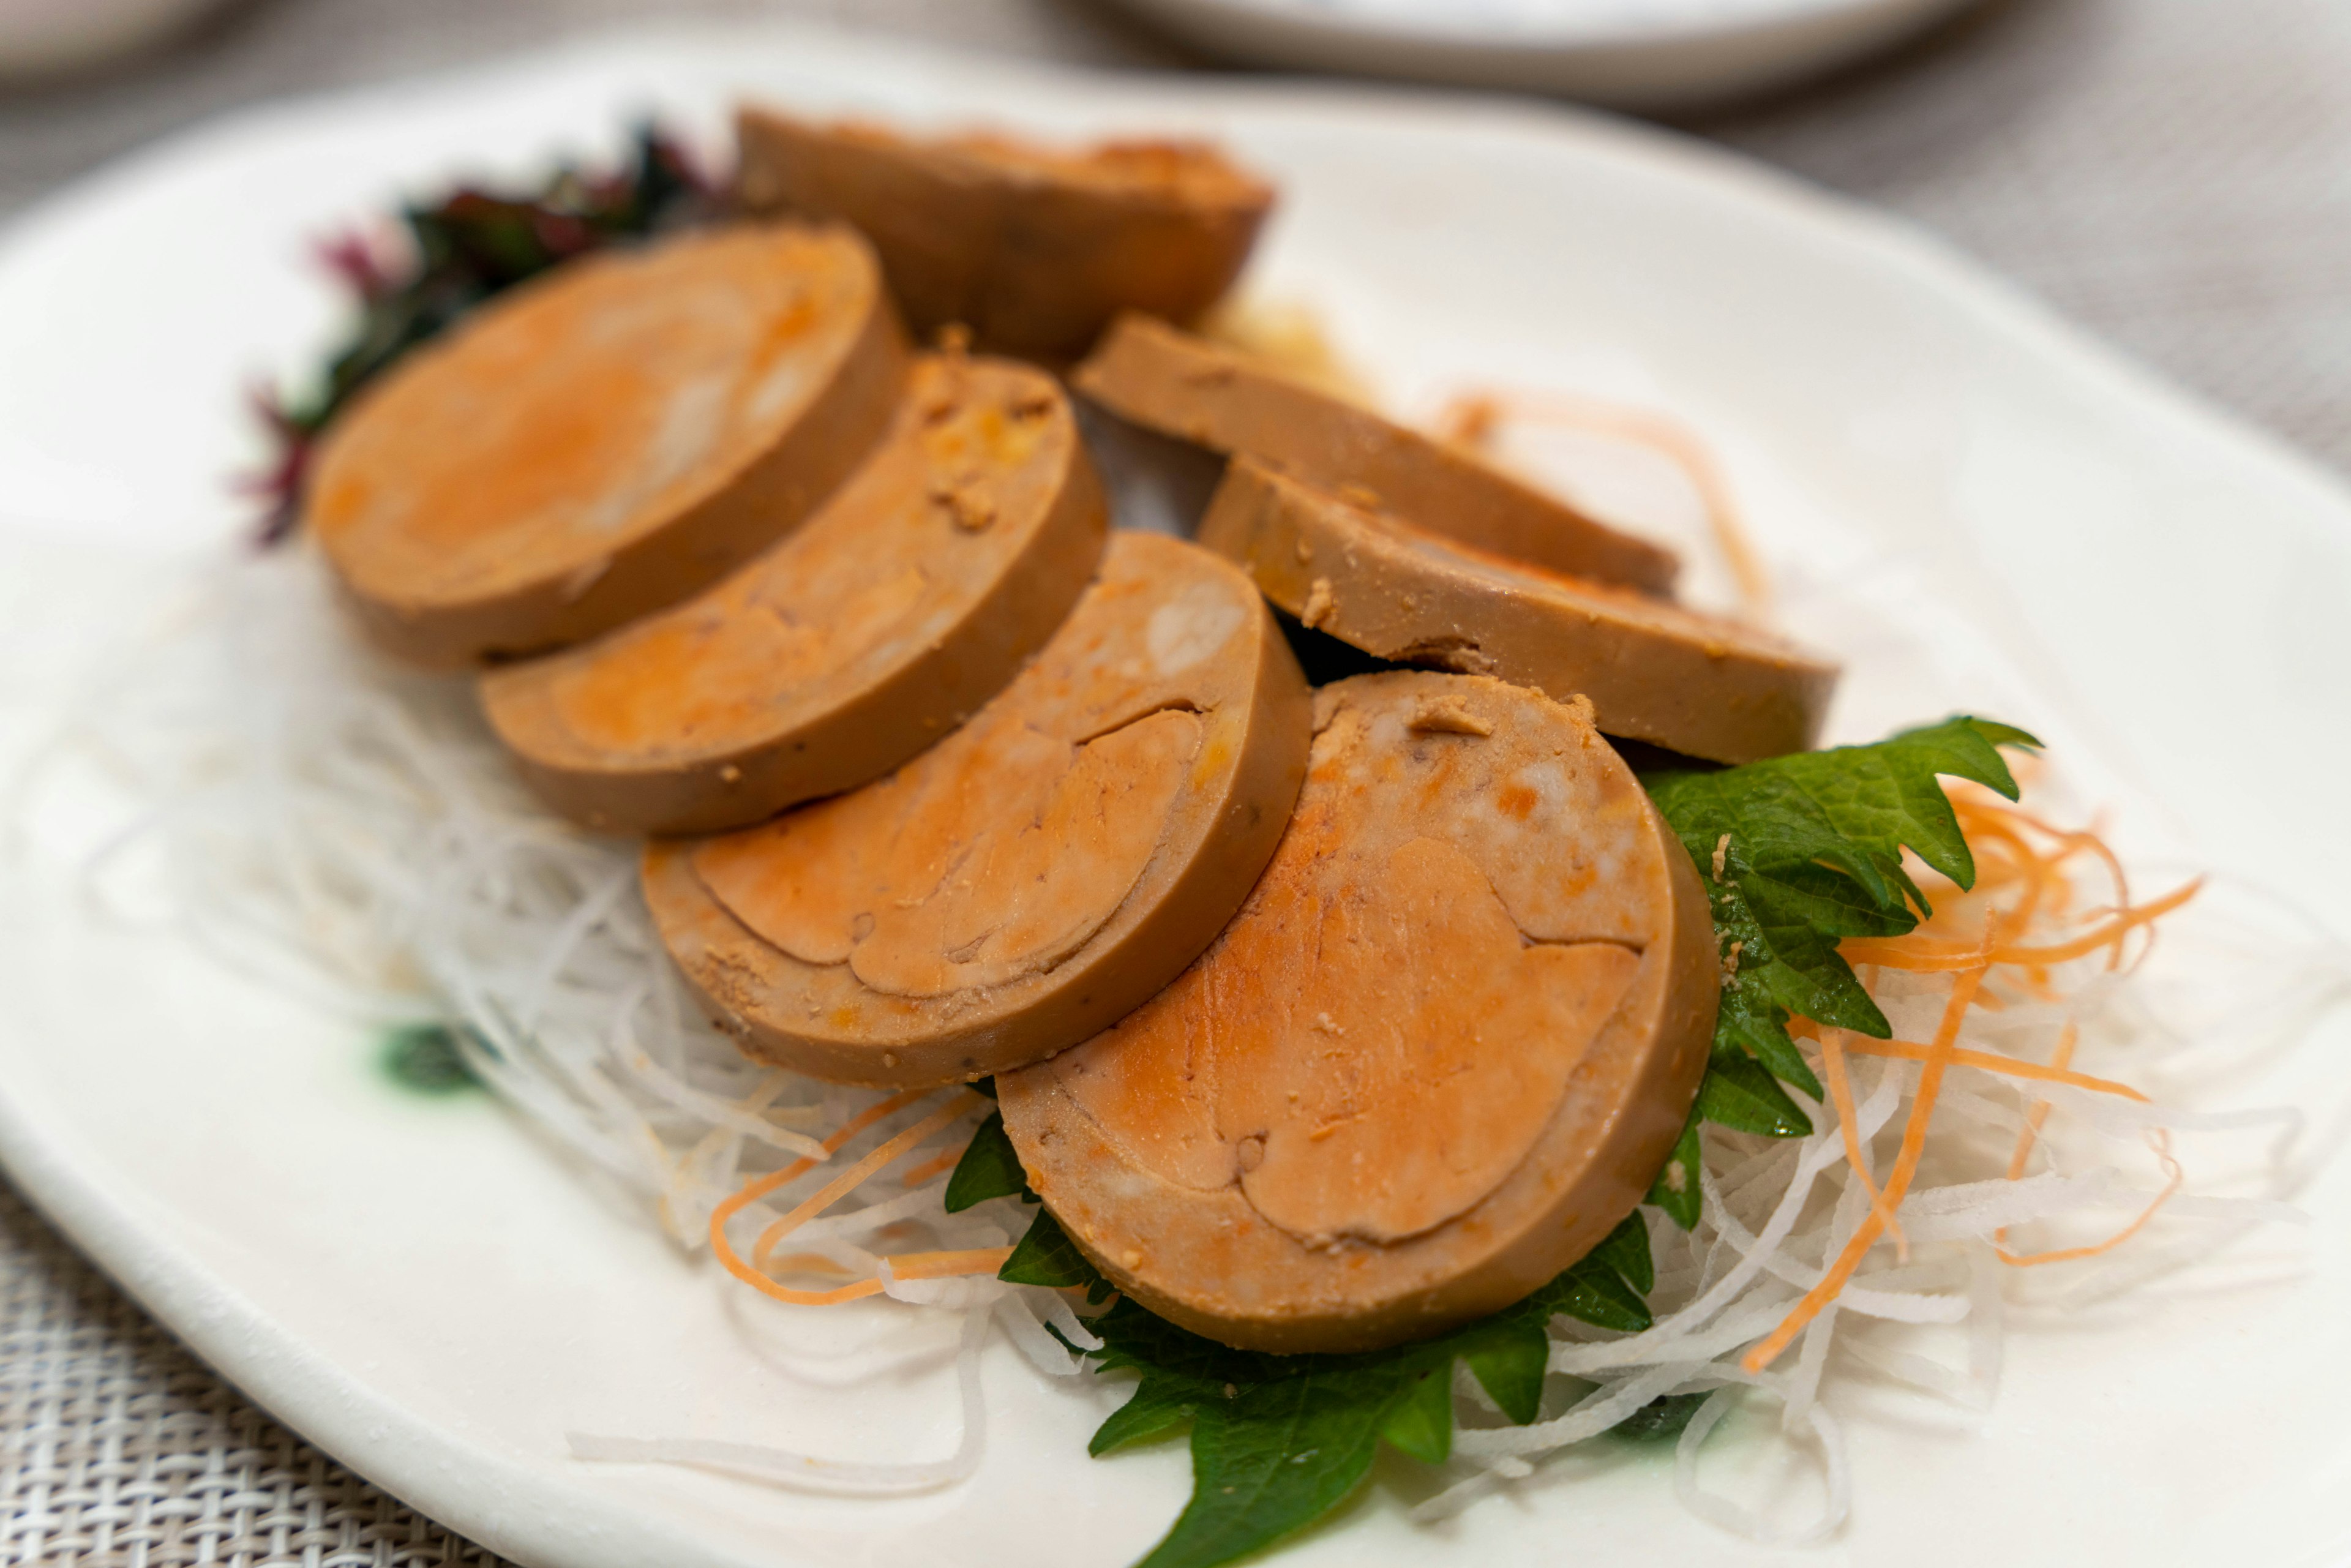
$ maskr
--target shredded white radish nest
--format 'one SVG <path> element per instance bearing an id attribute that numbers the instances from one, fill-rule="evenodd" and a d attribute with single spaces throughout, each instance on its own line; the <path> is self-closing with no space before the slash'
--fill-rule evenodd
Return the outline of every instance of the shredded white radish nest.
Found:
<path id="1" fill-rule="evenodd" d="M 99 766 L 144 807 L 88 869 L 101 903 L 160 873 L 162 912 L 188 936 L 268 981 L 374 1019 L 445 1019 L 475 1072 L 548 1136 L 650 1210 L 682 1249 L 706 1248 L 713 1207 L 754 1178 L 805 1158 L 811 1168 L 744 1210 L 737 1249 L 850 1165 L 965 1092 L 921 1095 L 826 1155 L 823 1138 L 884 1098 L 750 1064 L 690 1005 L 638 896 L 634 845 L 584 835 L 533 805 L 475 714 L 468 683 L 402 672 L 360 649 L 332 611 L 317 562 L 298 548 L 217 570 L 183 621 L 77 706 L 83 718 L 47 756 L 26 810 L 71 768 Z M 1903 1241 L 1879 1240 L 1850 1283 L 1766 1370 L 1742 1370 L 1740 1356 L 1782 1322 L 1871 1214 L 1835 1106 L 1804 1103 L 1815 1134 L 1780 1141 L 1708 1129 L 1703 1220 L 1687 1235 L 1652 1211 L 1656 1326 L 1629 1338 L 1555 1319 L 1545 1418 L 1512 1427 L 1463 1372 L 1452 1483 L 1415 1514 L 1440 1520 L 1667 1395 L 1714 1390 L 1679 1438 L 1676 1493 L 1700 1517 L 1766 1544 L 1814 1542 L 1836 1530 L 1852 1504 L 1837 1389 L 1875 1383 L 1978 1413 L 1994 1399 L 2009 1319 L 2099 1301 L 2231 1247 L 2264 1222 L 2302 1218 L 2287 1202 L 2304 1177 L 2294 1111 L 2203 1112 L 1959 1065 L 1945 1075 L 1924 1160 L 1895 1214 Z M 2072 1030 L 2071 1069 L 2198 1099 L 2243 1062 L 2293 1043 L 2345 990 L 2343 956 L 2315 938 L 2289 950 L 2208 894 L 2163 927 L 2168 970 L 2106 971 L 2103 951 L 2032 976 L 1994 968 L 1954 1044 L 1991 1058 L 2045 1064 Z M 985 1429 L 975 1357 L 998 1324 L 1041 1371 L 1068 1377 L 1081 1365 L 1050 1333 L 1093 1343 L 1062 1297 L 981 1277 L 897 1279 L 888 1257 L 1008 1246 L 1028 1212 L 1006 1198 L 950 1217 L 940 1203 L 952 1158 L 977 1117 L 968 1105 L 904 1158 L 791 1233 L 792 1266 L 813 1288 L 871 1281 L 909 1310 L 960 1313 L 964 1437 L 952 1457 L 925 1464 L 849 1464 L 740 1445 L 574 1435 L 581 1458 L 711 1465 L 848 1495 L 897 1492 L 956 1483 L 977 1469 Z M 1698 1452 L 1733 1399 L 1750 1386 L 1771 1396 L 1785 1442 L 1815 1467 L 1739 1502 L 1701 1484 Z M 1855 1144 L 1883 1186 L 1920 1084 L 1922 1065 L 1848 1043 Z M 2167 1140 L 2199 1179 L 2114 1253 L 2046 1268 L 2008 1268 L 1999 1257 L 2108 1238 L 2157 1199 L 2168 1167 L 2148 1140 Z M 1862 971 L 1904 1041 L 1932 1040 L 1953 983 L 1949 976 Z M 2085 856 L 2080 894 L 2064 912 L 2045 906 L 2013 941 L 2053 940 L 2116 897 Z M 2043 1101 L 2054 1110 L 2013 1181 L 2009 1169 Z"/>

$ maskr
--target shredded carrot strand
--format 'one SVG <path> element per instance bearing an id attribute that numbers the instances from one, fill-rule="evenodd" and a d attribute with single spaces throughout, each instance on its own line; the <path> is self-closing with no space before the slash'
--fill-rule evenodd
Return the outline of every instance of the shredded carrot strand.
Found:
<path id="1" fill-rule="evenodd" d="M 2021 1130 L 2006 1172 L 2007 1179 L 2012 1182 L 2021 1178 L 2051 1108 L 2051 1103 L 2045 1100 L 2034 1100 L 2028 1109 L 2024 1126 Z M 2078 1040 L 2078 1029 L 2075 1022 L 2069 1019 L 2062 1030 L 2049 1065 L 2053 1069 L 2061 1072 L 2068 1068 Z M 1995 1253 L 2004 1252 L 2008 1226 L 1994 1230 Z"/>
<path id="2" fill-rule="evenodd" d="M 752 1248 L 754 1267 L 763 1267 L 765 1258 L 783 1238 L 818 1215 L 888 1165 L 984 1102 L 967 1091 L 881 1145 L 837 1176 L 784 1216 L 772 1222 L 759 1236 Z"/>
<path id="3" fill-rule="evenodd" d="M 1512 417 L 1597 433 L 1656 451 L 1683 470 L 1698 493 L 1709 526 L 1745 604 L 1756 612 L 1769 606 L 1772 592 L 1769 576 L 1748 534 L 1734 497 L 1711 450 L 1692 431 L 1663 414 L 1562 394 L 1504 390 L 1468 393 L 1454 399 L 1440 415 L 1437 426 L 1445 438 L 1483 449 L 1491 447 L 1496 426 Z"/>
<path id="4" fill-rule="evenodd" d="M 2059 1083 L 2146 1103 L 2147 1097 L 2137 1090 L 2116 1082 L 2074 1072 L 2057 1065 L 2044 1065 L 1987 1052 L 1955 1048 L 1944 1054 L 1949 1065 L 1969 1067 L 2009 1076 Z M 1932 1055 L 1932 1047 L 1916 1042 L 1851 1037 L 1844 1048 L 1857 1054 L 1924 1061 Z"/>
<path id="5" fill-rule="evenodd" d="M 1958 1039 L 1970 1009 L 1996 1010 L 2006 1003 L 1984 984 L 1995 969 L 2017 971 L 2026 989 L 2053 1001 L 2053 967 L 2104 951 L 2109 970 L 2123 966 L 2130 936 L 2184 904 L 2202 889 L 2200 878 L 2145 904 L 2135 904 L 2121 861 L 2095 830 L 2066 831 L 1987 792 L 1959 786 L 1949 794 L 1956 817 L 1978 863 L 1974 885 L 1959 891 L 1907 937 L 1845 941 L 1839 949 L 1873 990 L 1877 968 L 1952 976 L 1952 988 L 1931 1041 L 1876 1040 L 1794 1018 L 1789 1032 L 1818 1043 L 1828 1094 L 1840 1117 L 1847 1158 L 1872 1203 L 1869 1211 L 1816 1286 L 1741 1361 L 1758 1373 L 1782 1353 L 1848 1285 L 1865 1254 L 1884 1237 L 1903 1244 L 1897 1212 L 1922 1163 L 1934 1111 L 1948 1071 L 1961 1067 L 2146 1102 L 2146 1096 L 2129 1085 L 2072 1070 L 2079 1028 L 2068 1019 L 2046 1064 L 1959 1047 Z M 1855 1054 L 1913 1061 L 1923 1064 L 1893 1166 L 1881 1185 L 1866 1166 L 1856 1125 L 1848 1060 Z M 2158 1128 L 2148 1138 L 2168 1177 L 2164 1187 L 2130 1223 L 2101 1242 L 2027 1254 L 2009 1249 L 2005 1226 L 1993 1233 L 1995 1253 L 2010 1266 L 2029 1267 L 2096 1256 L 2135 1237 L 2185 1184 L 2168 1134 Z M 2096 858 L 2114 887 L 2112 906 L 2074 914 L 2079 888 L 2071 866 L 2085 855 Z M 2008 1163 L 2007 1179 L 2021 1180 L 2053 1104 L 2034 1099 Z M 2065 939 L 2027 944 L 2017 940 L 2037 922 L 2058 917 L 2091 927 Z M 2005 907 L 1990 907 L 1994 892 L 2011 895 Z"/>
<path id="6" fill-rule="evenodd" d="M 814 1168 L 820 1160 L 813 1156 L 803 1156 L 754 1181 L 719 1205 L 712 1217 L 713 1232 L 742 1207 Z M 827 1155 L 836 1153 L 853 1136 L 877 1122 L 922 1099 L 927 1091 L 909 1091 L 885 1099 L 856 1115 L 820 1144 Z"/>
<path id="7" fill-rule="evenodd" d="M 795 1305 L 821 1306 L 842 1304 L 883 1293 L 883 1286 L 879 1279 L 861 1279 L 830 1291 L 801 1291 L 788 1287 L 751 1270 L 730 1250 L 720 1255 L 720 1261 L 735 1277 L 778 1301 Z"/>
<path id="8" fill-rule="evenodd" d="M 2085 956 L 2102 947 L 2110 947 L 2109 969 L 2119 966 L 2122 941 L 2130 930 L 2139 928 L 2187 904 L 2201 891 L 2204 879 L 2199 877 L 2146 904 L 2117 910 L 2105 926 L 2068 942 L 2048 946 L 2011 949 L 2000 962 L 2053 964 Z"/>
<path id="9" fill-rule="evenodd" d="M 1990 967 L 1990 955 L 2004 925 L 1996 915 L 1987 927 L 1975 968 L 1959 974 L 1923 1068 L 1894 1167 L 1884 1188 L 1884 1202 L 1864 1217 L 1849 1242 L 1818 1284 L 1806 1293 L 1779 1326 L 1741 1360 L 1745 1370 L 1756 1374 L 1766 1368 L 1847 1284 L 1865 1256 L 1885 1230 L 1886 1213 L 1897 1210 L 1923 1156 L 1927 1129 L 1956 1038 L 1967 1011 Z"/>
<path id="10" fill-rule="evenodd" d="M 2028 1110 L 2025 1125 L 2021 1131 L 2007 1170 L 2007 1179 L 2013 1181 L 2020 1179 L 2052 1104 L 2046 1100 L 2035 1100 Z M 2060 1072 L 2067 1071 L 2078 1040 L 2078 1030 L 2074 1021 L 2069 1019 L 2062 1030 L 2049 1065 L 2050 1070 Z M 2005 1227 L 1995 1232 L 1995 1240 L 2005 1240 Z"/>
<path id="11" fill-rule="evenodd" d="M 1844 1030 L 1822 1030 L 1817 1037 L 1822 1046 L 1823 1075 L 1833 1103 L 1837 1112 L 1847 1161 L 1871 1200 L 1872 1211 L 1881 1218 L 1887 1234 L 1895 1239 L 1900 1256 L 1907 1261 L 1907 1243 L 1897 1219 L 1886 1204 L 1882 1190 L 1873 1176 L 1861 1145 L 1857 1125 L 1857 1113 L 1846 1068 L 1842 1040 Z"/>
<path id="12" fill-rule="evenodd" d="M 716 1206 L 711 1216 L 709 1236 L 714 1254 L 731 1275 L 774 1299 L 796 1305 L 834 1305 L 880 1293 L 883 1288 L 880 1279 L 860 1280 L 826 1291 L 799 1291 L 784 1285 L 754 1267 L 737 1252 L 726 1230 L 726 1223 L 745 1207 L 815 1166 L 814 1157 L 803 1157 L 750 1182 Z M 761 1237 L 758 1252 L 844 1194 L 876 1170 L 984 1103 L 984 1098 L 967 1090 L 885 1143 L 835 1180 Z M 888 1098 L 857 1115 L 822 1144 L 828 1155 L 836 1152 L 856 1134 L 925 1097 L 928 1091 L 914 1091 Z"/>
<path id="13" fill-rule="evenodd" d="M 1977 944 L 1913 936 L 1894 938 L 1848 938 L 1839 943 L 1839 953 L 1853 967 L 1875 966 L 1913 973 L 1959 972 L 1973 966 L 1977 959 Z"/>
<path id="14" fill-rule="evenodd" d="M 2098 1243 L 2028 1254 L 2012 1253 L 2005 1245 L 2005 1227 L 1996 1235 L 1995 1250 L 2001 1262 L 2015 1267 L 2032 1267 L 2100 1255 L 2131 1239 L 2184 1186 L 2184 1170 L 2172 1154 L 2168 1133 L 2156 1128 L 2148 1139 L 2168 1177 L 2164 1187 L 2133 1220 L 2116 1234 Z"/>
<path id="15" fill-rule="evenodd" d="M 904 1280 L 930 1279 L 980 1273 L 996 1274 L 1016 1249 L 1004 1248 L 926 1252 L 894 1256 L 888 1260 L 893 1277 Z"/>
<path id="16" fill-rule="evenodd" d="M 943 1153 L 932 1159 L 921 1163 L 903 1174 L 900 1179 L 903 1185 L 908 1187 L 917 1186 L 936 1176 L 951 1169 L 959 1163 L 963 1155 L 968 1147 L 967 1144 Z"/>
<path id="17" fill-rule="evenodd" d="M 2065 884 L 2061 860 L 2039 855 L 2027 846 L 2023 851 L 2019 862 L 2024 895 L 2010 915 L 2013 928 L 2021 931 L 2028 928 L 2054 886 L 2063 888 Z"/>
<path id="18" fill-rule="evenodd" d="M 1978 821 L 2006 820 L 2021 823 L 2058 842 L 2066 856 L 2087 850 L 2102 861 L 2115 885 L 2116 907 L 2123 909 L 2131 907 L 2127 876 L 2117 854 L 2095 831 L 2061 829 L 2017 805 L 1998 799 L 1987 800 L 1968 791 L 1954 792 L 1951 800 L 1966 832 L 1970 818 Z"/>
<path id="19" fill-rule="evenodd" d="M 1977 896 L 2009 884 L 2022 883 L 2025 896 L 2011 911 L 2013 928 L 2025 929 L 2045 904 L 2061 914 L 2070 908 L 2075 891 L 2064 867 L 2083 852 L 2092 852 L 2103 862 L 2115 886 L 2116 912 L 2127 915 L 2132 910 L 2128 882 L 2118 858 L 2095 831 L 2063 830 L 1988 791 L 1961 786 L 1949 794 L 1955 815 L 1978 861 L 1978 873 L 1972 891 Z M 2022 962 L 2029 988 L 2046 999 L 2056 999 L 2049 985 L 2047 962 Z M 2119 967 L 2123 951 L 2118 939 L 2107 956 L 2109 969 Z M 2038 835 L 2053 841 L 2051 850 L 2039 849 L 2028 835 Z M 1931 949 L 1911 942 L 1913 951 Z"/>
<path id="20" fill-rule="evenodd" d="M 2116 913 L 2105 924 L 2076 938 L 2047 946 L 2000 946 L 1988 954 L 1991 964 L 2004 966 L 2049 965 L 2085 956 L 2103 947 L 2116 948 L 2126 935 L 2183 905 L 2202 889 L 2200 877 L 2152 902 Z M 1851 964 L 1873 964 L 1914 973 L 1962 972 L 1986 957 L 1978 945 L 1914 936 L 1902 937 L 1849 939 L 1840 945 L 1840 951 Z"/>
<path id="21" fill-rule="evenodd" d="M 2171 1154 L 2168 1134 L 2157 1128 L 2149 1138 L 2168 1176 L 2167 1185 L 2152 1202 L 2126 1227 L 2104 1241 L 2090 1245 L 2023 1255 L 2011 1251 L 2006 1244 L 2009 1227 L 2001 1227 L 1994 1232 L 1995 1253 L 2003 1263 L 2017 1267 L 2030 1267 L 2098 1255 L 2117 1247 L 2137 1233 L 2184 1184 L 2184 1171 Z M 2006 1172 L 2011 1181 L 2020 1179 L 2051 1107 L 2049 1102 L 2041 1099 L 2031 1106 Z M 2060 1036 L 2050 1064 L 2051 1075 L 2062 1081 L 2096 1082 L 2065 1072 L 2079 1037 L 2076 1027 L 2070 1019 Z M 2120 1092 L 2143 1100 L 2136 1092 L 2120 1088 Z"/>

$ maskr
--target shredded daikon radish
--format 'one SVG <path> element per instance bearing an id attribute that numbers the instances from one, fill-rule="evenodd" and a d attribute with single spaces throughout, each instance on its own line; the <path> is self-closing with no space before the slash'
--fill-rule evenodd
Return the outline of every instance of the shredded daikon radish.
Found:
<path id="1" fill-rule="evenodd" d="M 687 1439 L 643 1439 L 575 1432 L 566 1433 L 567 1445 L 576 1458 L 603 1462 L 673 1464 L 738 1471 L 806 1490 L 849 1495 L 894 1495 L 936 1490 L 966 1480 L 977 1471 L 985 1445 L 986 1414 L 979 1376 L 979 1354 L 989 1323 L 1000 1306 L 978 1306 L 966 1312 L 955 1364 L 962 1408 L 962 1432 L 956 1449 L 943 1460 L 926 1463 L 862 1463 L 829 1459 L 748 1443 Z"/>
<path id="2" fill-rule="evenodd" d="M 1824 1463 L 1827 1495 L 1819 1516 L 1804 1526 L 1776 1531 L 1764 1524 L 1757 1512 L 1699 1487 L 1697 1477 L 1697 1457 L 1707 1437 L 1729 1408 L 1729 1400 L 1739 1384 L 1745 1383 L 1788 1396 L 1785 1382 L 1721 1367 L 1706 1375 L 1723 1384 L 1698 1408 L 1677 1443 L 1675 1487 L 1677 1499 L 1693 1512 L 1725 1530 L 1771 1547 L 1802 1546 L 1824 1538 L 1843 1522 L 1851 1504 L 1851 1482 L 1840 1424 L 1816 1401 L 1806 1406 L 1801 1418 L 1819 1444 Z M 1796 1419 L 1793 1401 L 1790 1401 L 1790 1421 Z"/>
<path id="3" fill-rule="evenodd" d="M 803 1160 L 808 1171 L 744 1208 L 749 1223 L 770 1226 L 837 1173 L 952 1103 L 951 1092 L 920 1093 L 827 1152 L 825 1134 L 875 1112 L 886 1099 L 750 1063 L 687 1002 L 636 892 L 636 845 L 583 833 L 541 810 L 521 789 L 475 709 L 468 682 L 408 673 L 358 647 L 333 610 L 316 563 L 298 549 L 220 569 L 202 585 L 200 602 L 152 649 L 77 705 L 80 718 L 20 791 L 26 812 L 108 791 L 122 824 L 98 837 L 84 862 L 88 894 L 116 920 L 160 921 L 266 982 L 367 1022 L 442 1021 L 474 1073 L 690 1249 L 706 1246 L 713 1210 L 748 1182 Z M 1041 1326 L 1049 1322 L 1082 1345 L 1067 1306 L 1050 1292 L 890 1269 L 892 1256 L 999 1259 L 1026 1218 L 1008 1199 L 947 1215 L 944 1166 L 977 1117 L 967 1102 L 917 1155 L 935 1167 L 913 1188 L 879 1181 L 846 1194 L 793 1239 L 801 1252 L 917 1308 L 964 1313 L 975 1335 L 999 1320 L 1038 1364 L 1068 1373 L 1072 1358 Z M 861 1467 L 723 1445 L 583 1439 L 577 1452 L 758 1469 L 806 1487 L 855 1493 L 950 1484 L 976 1465 L 981 1413 L 969 1346 L 963 1358 L 967 1440 L 946 1466 Z"/>

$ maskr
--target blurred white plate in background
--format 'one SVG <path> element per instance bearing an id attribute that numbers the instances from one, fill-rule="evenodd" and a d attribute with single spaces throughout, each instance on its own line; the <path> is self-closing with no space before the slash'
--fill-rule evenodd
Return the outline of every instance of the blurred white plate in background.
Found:
<path id="1" fill-rule="evenodd" d="M 1121 5 L 1218 56 L 1270 65 L 1552 92 L 1610 107 L 1643 110 L 1689 107 L 1789 85 L 1887 47 L 1974 0 L 1117 0 Z"/>

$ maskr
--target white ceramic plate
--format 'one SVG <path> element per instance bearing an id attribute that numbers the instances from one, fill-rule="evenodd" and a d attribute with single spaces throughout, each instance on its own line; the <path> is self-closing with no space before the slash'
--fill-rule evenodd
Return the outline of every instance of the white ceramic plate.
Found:
<path id="1" fill-rule="evenodd" d="M 308 360 L 334 322 L 307 242 L 409 189 L 613 141 L 625 116 L 651 107 L 708 129 L 737 90 L 927 122 L 990 117 L 1050 131 L 1180 127 L 1226 136 L 1285 184 L 1259 286 L 1312 298 L 1408 404 L 1468 374 L 1568 388 L 1676 410 L 1715 442 L 1782 573 L 1881 584 L 1931 671 L 1857 660 L 1834 728 L 1859 737 L 1965 702 L 2041 728 L 2095 789 L 2127 802 L 2126 837 L 2304 892 L 2351 883 L 2351 835 L 2338 831 L 2351 744 L 2341 673 L 2351 666 L 2351 497 L 2305 462 L 2124 366 L 1917 235 L 1684 141 L 1550 111 L 1362 92 L 1069 75 L 800 31 L 646 35 L 450 78 L 234 117 L 131 160 L 25 216 L 0 242 L 0 763 L 23 755 L 63 674 L 245 520 L 221 480 L 257 453 L 234 393 L 247 376 Z M 1091 1462 L 1083 1440 L 1120 1394 L 1048 1382 L 1000 1343 L 984 1363 L 993 1425 L 978 1481 L 911 1500 L 830 1500 L 705 1473 L 573 1462 L 565 1428 L 758 1440 L 853 1458 L 943 1456 L 956 1441 L 953 1378 L 938 1357 L 859 1375 L 905 1328 L 890 1303 L 806 1314 L 747 1306 L 489 1102 L 403 1100 L 375 1075 L 370 1040 L 304 1004 L 215 967 L 178 940 L 101 925 L 58 883 L 22 873 L 0 898 L 0 1159 L 37 1202 L 208 1360 L 319 1445 L 455 1528 L 540 1568 L 843 1563 L 1104 1567 L 1139 1555 L 1180 1505 L 1186 1461 L 1179 1446 Z M 1903 1409 L 1850 1411 L 1858 1501 L 1850 1527 L 1811 1562 L 2340 1562 L 2351 1469 L 2340 1308 L 2351 1283 L 2351 1168 L 2339 1165 L 2305 1198 L 2318 1223 L 2253 1270 L 2183 1278 L 2122 1309 L 2014 1334 L 2002 1400 L 1979 1430 Z M 1674 1504 L 1666 1458 L 1615 1447 L 1579 1456 L 1436 1531 L 1405 1523 L 1412 1468 L 1384 1466 L 1360 1504 L 1281 1559 L 1295 1563 L 1729 1562 L 1742 1553 Z M 1797 628 L 1856 657 L 1877 634 L 1859 617 Z M 2344 1085 L 2338 1049 L 2317 1051 L 2310 1092 Z"/>
<path id="2" fill-rule="evenodd" d="M 1888 47 L 1971 0 L 1553 0 L 1546 8 L 1498 0 L 1127 0 L 1119 3 L 1212 53 L 1262 64 L 1561 93 L 1593 103 L 1636 110 L 1681 109 L 1786 87 Z"/>

